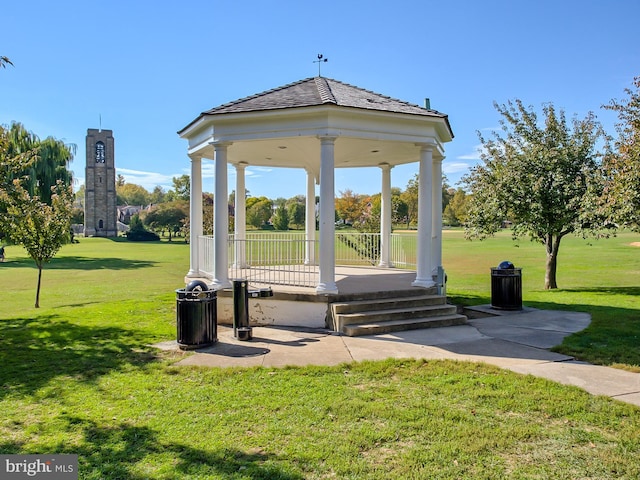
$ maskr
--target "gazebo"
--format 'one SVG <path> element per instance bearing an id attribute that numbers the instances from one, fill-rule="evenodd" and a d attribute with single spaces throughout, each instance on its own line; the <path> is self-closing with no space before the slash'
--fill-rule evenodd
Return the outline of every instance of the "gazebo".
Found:
<path id="1" fill-rule="evenodd" d="M 453 134 L 446 114 L 389 97 L 319 75 L 218 106 L 202 113 L 177 133 L 188 142 L 188 153 L 191 163 L 190 222 L 190 267 L 187 278 L 208 278 L 217 290 L 231 288 L 230 269 L 233 265 L 244 267 L 247 236 L 245 225 L 245 168 L 256 166 L 298 168 L 306 170 L 306 213 L 303 264 L 315 266 L 313 287 L 317 295 L 337 295 L 335 252 L 335 207 L 334 172 L 338 168 L 379 167 L 381 172 L 381 214 L 379 267 L 393 267 L 390 253 L 391 231 L 391 169 L 400 164 L 419 163 L 419 185 L 416 275 L 408 286 L 429 288 L 435 286 L 435 276 L 442 271 L 442 176 L 443 144 L 452 140 Z M 203 242 L 202 197 L 202 159 L 212 159 L 215 165 L 214 206 L 214 235 Z M 236 168 L 234 234 L 229 234 L 228 165 Z M 315 202 L 315 186 L 319 184 L 319 208 Z M 319 234 L 316 238 L 316 212 L 318 208 Z"/>

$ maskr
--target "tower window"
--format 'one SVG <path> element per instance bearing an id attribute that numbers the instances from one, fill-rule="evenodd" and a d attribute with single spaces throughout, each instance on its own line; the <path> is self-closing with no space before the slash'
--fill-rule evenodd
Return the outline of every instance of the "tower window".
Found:
<path id="1" fill-rule="evenodd" d="M 105 146 L 103 142 L 102 141 L 98 141 L 95 145 L 95 159 L 96 163 L 105 163 Z"/>

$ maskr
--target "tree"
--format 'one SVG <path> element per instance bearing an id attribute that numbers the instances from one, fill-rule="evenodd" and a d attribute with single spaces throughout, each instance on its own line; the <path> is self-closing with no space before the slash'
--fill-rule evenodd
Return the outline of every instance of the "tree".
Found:
<path id="1" fill-rule="evenodd" d="M 473 168 L 462 180 L 472 195 L 465 227 L 467 238 L 484 238 L 497 232 L 505 219 L 511 219 L 513 238 L 528 236 L 546 247 L 545 289 L 557 289 L 556 275 L 558 252 L 562 238 L 569 234 L 595 232 L 604 227 L 604 222 L 593 214 L 594 199 L 601 184 L 601 167 L 595 143 L 604 135 L 592 112 L 581 120 L 573 119 L 572 128 L 568 125 L 563 111 L 556 112 L 552 104 L 543 105 L 544 125 L 539 125 L 536 113 L 526 108 L 519 99 L 504 105 L 493 104 L 503 118 L 499 120 L 505 135 L 495 133 L 493 139 L 486 139 L 479 135 L 483 148 L 481 155 L 482 163 Z"/>
<path id="2" fill-rule="evenodd" d="M 451 226 L 459 226 L 465 223 L 467 217 L 467 213 L 469 197 L 462 188 L 458 188 L 452 196 L 448 204 L 444 209 L 443 218 L 444 223 Z"/>
<path id="3" fill-rule="evenodd" d="M 60 181 L 66 186 L 72 186 L 72 174 L 68 167 L 74 156 L 76 149 L 75 145 L 67 145 L 62 142 L 51 137 L 41 140 L 33 133 L 28 131 L 21 123 L 13 122 L 8 131 L 9 144 L 7 151 L 9 158 L 28 152 L 34 152 L 33 160 L 20 171 L 17 176 L 21 177 L 21 184 L 32 197 L 37 197 L 46 204 L 51 204 L 52 187 Z"/>
<path id="4" fill-rule="evenodd" d="M 419 181 L 418 174 L 415 174 L 414 177 L 409 180 L 405 190 L 401 196 L 401 200 L 406 204 L 406 217 L 405 219 L 407 228 L 409 228 L 412 222 L 417 221 L 418 211 L 418 199 Z"/>
<path id="5" fill-rule="evenodd" d="M 284 231 L 289 230 L 289 216 L 286 208 L 283 202 L 276 209 L 273 219 L 274 228 L 277 230 L 282 230 Z"/>
<path id="6" fill-rule="evenodd" d="M 345 223 L 353 224 L 357 221 L 359 221 L 363 214 L 365 208 L 363 204 L 363 195 L 355 194 L 352 190 L 348 189 L 340 192 L 340 197 L 336 198 L 335 203 L 335 208 L 341 220 Z"/>
<path id="7" fill-rule="evenodd" d="M 144 225 L 138 214 L 132 216 L 129 227 L 130 227 L 129 231 L 126 234 L 128 240 L 133 241 L 156 241 L 160 240 L 159 236 L 153 232 L 148 231 L 144 226 Z"/>
<path id="8" fill-rule="evenodd" d="M 126 183 L 120 186 L 116 185 L 117 204 L 120 205 L 145 206 L 150 204 L 151 196 L 145 188 L 139 185 L 130 183 Z"/>
<path id="9" fill-rule="evenodd" d="M 73 201 L 73 194 L 71 188 L 64 185 L 63 181 L 58 181 L 50 196 L 51 204 L 44 203 L 37 197 L 30 196 L 27 190 L 19 185 L 19 180 L 14 180 L 15 192 L 9 200 L 5 221 L 7 222 L 9 238 L 15 243 L 23 245 L 30 256 L 35 262 L 38 269 L 38 277 L 35 304 L 35 309 L 39 307 L 42 272 L 44 265 L 50 261 L 60 249 L 69 239 L 71 213 Z"/>
<path id="10" fill-rule="evenodd" d="M 629 98 L 620 103 L 613 100 L 603 108 L 617 112 L 619 121 L 616 125 L 618 136 L 612 148 L 607 153 L 604 164 L 605 172 L 605 187 L 602 199 L 605 213 L 611 221 L 636 230 L 640 230 L 640 77 L 636 77 L 633 82 L 636 90 L 624 89 Z"/>
<path id="11" fill-rule="evenodd" d="M 167 195 L 169 200 L 183 200 L 188 201 L 190 197 L 190 176 L 185 174 L 178 177 L 173 177 L 172 180 L 174 188 L 167 193 Z"/>
<path id="12" fill-rule="evenodd" d="M 42 142 L 33 134 L 25 129 L 21 124 L 13 123 L 9 129 L 0 126 L 0 227 L 13 243 L 23 245 L 36 264 L 38 273 L 35 307 L 39 309 L 42 269 L 70 238 L 70 222 L 74 196 L 71 187 L 71 173 L 65 169 L 73 155 L 72 148 L 50 137 Z"/>
<path id="13" fill-rule="evenodd" d="M 12 65 L 13 67 L 13 64 L 8 57 L 4 56 L 0 56 L 0 68 L 6 68 L 6 65 Z"/>
<path id="14" fill-rule="evenodd" d="M 156 204 L 163 203 L 165 200 L 166 194 L 163 188 L 159 185 L 155 186 L 150 195 L 150 204 Z"/>
<path id="15" fill-rule="evenodd" d="M 246 217 L 247 223 L 257 228 L 259 228 L 266 224 L 271 217 L 273 212 L 272 207 L 272 201 L 263 196 L 261 197 L 251 197 L 246 201 L 247 212 Z"/>
<path id="16" fill-rule="evenodd" d="M 169 233 L 169 241 L 172 242 L 172 234 L 179 232 L 189 213 L 189 205 L 183 201 L 176 201 L 163 203 L 155 206 L 147 213 L 144 219 L 144 224 L 157 231 L 163 231 L 166 229 Z"/>
<path id="17" fill-rule="evenodd" d="M 287 209 L 289 218 L 291 223 L 297 227 L 295 228 L 300 228 L 305 222 L 305 214 L 306 208 L 305 204 L 298 201 L 296 197 L 295 197 L 287 202 Z"/>

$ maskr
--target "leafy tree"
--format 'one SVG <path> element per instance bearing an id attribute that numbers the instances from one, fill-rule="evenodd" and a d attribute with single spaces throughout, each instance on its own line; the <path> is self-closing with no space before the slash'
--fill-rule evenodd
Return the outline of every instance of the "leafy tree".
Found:
<path id="1" fill-rule="evenodd" d="M 138 214 L 132 216 L 129 227 L 130 227 L 129 231 L 126 234 L 128 240 L 133 241 L 156 241 L 160 240 L 159 236 L 153 232 L 148 231 L 145 227 L 143 223 Z"/>
<path id="2" fill-rule="evenodd" d="M 84 209 L 82 208 L 73 207 L 71 215 L 71 223 L 74 224 L 83 224 L 84 222 Z"/>
<path id="3" fill-rule="evenodd" d="M 68 167 L 75 154 L 76 149 L 75 145 L 65 145 L 62 141 L 49 137 L 41 141 L 36 134 L 28 131 L 21 123 L 13 122 L 8 131 L 9 143 L 7 153 L 10 158 L 28 152 L 34 152 L 33 159 L 18 175 L 21 179 L 21 184 L 33 198 L 37 196 L 45 204 L 51 204 L 52 187 L 60 181 L 66 186 L 72 186 L 72 174 Z"/>
<path id="4" fill-rule="evenodd" d="M 407 228 L 409 228 L 412 223 L 417 222 L 418 214 L 418 199 L 419 181 L 418 174 L 415 174 L 414 177 L 409 180 L 404 192 L 401 194 L 401 200 L 406 204 L 406 215 L 405 219 Z"/>
<path id="5" fill-rule="evenodd" d="M 183 201 L 176 201 L 163 203 L 155 206 L 147 213 L 144 219 L 144 224 L 157 231 L 162 231 L 167 230 L 169 234 L 169 241 L 172 241 L 172 234 L 179 232 L 186 218 L 188 217 L 189 207 L 187 203 Z"/>
<path id="6" fill-rule="evenodd" d="M 469 197 L 462 188 L 458 188 L 452 196 L 448 204 L 444 209 L 443 218 L 444 223 L 451 226 L 459 226 L 465 223 L 467 216 L 467 212 Z"/>
<path id="7" fill-rule="evenodd" d="M 203 193 L 203 235 L 213 235 L 214 208 L 214 198 L 213 194 L 209 193 Z M 230 228 L 233 228 L 230 221 Z"/>
<path id="8" fill-rule="evenodd" d="M 282 230 L 284 231 L 289 230 L 289 216 L 285 205 L 283 201 L 276 209 L 275 213 L 273 217 L 273 223 L 276 230 Z"/>
<path id="9" fill-rule="evenodd" d="M 366 233 L 380 233 L 381 217 L 381 194 L 377 194 L 370 197 L 361 197 L 360 204 L 362 212 L 358 220 L 353 225 L 359 232 Z"/>
<path id="10" fill-rule="evenodd" d="M 247 218 L 247 223 L 257 228 L 259 228 L 266 224 L 271 217 L 273 212 L 272 207 L 272 201 L 264 196 L 262 197 L 250 197 L 246 203 L 247 209 L 246 220 Z"/>
<path id="11" fill-rule="evenodd" d="M 139 185 L 130 183 L 126 183 L 120 186 L 116 185 L 116 193 L 118 205 L 145 206 L 150 204 L 151 196 L 145 188 Z"/>
<path id="12" fill-rule="evenodd" d="M 601 220 L 593 215 L 596 194 L 601 184 L 601 171 L 596 144 L 604 133 L 591 112 L 583 120 L 573 119 L 572 127 L 568 126 L 563 110 L 557 112 L 551 103 L 543 107 L 544 125 L 539 125 L 536 113 L 526 108 L 519 99 L 506 105 L 494 106 L 503 117 L 500 121 L 504 134 L 495 133 L 493 139 L 486 139 L 479 135 L 483 148 L 481 156 L 483 163 L 476 166 L 463 179 L 472 195 L 465 226 L 467 238 L 484 238 L 495 233 L 508 217 L 512 222 L 513 238 L 527 236 L 545 246 L 547 255 L 544 287 L 548 290 L 557 288 L 556 276 L 558 252 L 562 238 L 570 233 L 596 231 L 603 226 Z"/>
<path id="13" fill-rule="evenodd" d="M 9 237 L 14 243 L 23 245 L 26 250 L 35 263 L 38 269 L 38 277 L 35 304 L 35 308 L 39 308 L 42 271 L 45 264 L 49 263 L 62 246 L 69 241 L 70 222 L 73 199 L 72 189 L 59 180 L 49 196 L 51 204 L 44 203 L 37 197 L 32 197 L 26 189 L 19 185 L 19 180 L 14 180 L 15 192 L 8 201 L 7 213 L 4 220 L 7 224 Z"/>
<path id="14" fill-rule="evenodd" d="M 298 228 L 305 224 L 305 215 L 306 207 L 304 203 L 301 203 L 294 197 L 293 201 L 289 200 L 287 204 L 287 209 L 290 222 Z"/>
<path id="15" fill-rule="evenodd" d="M 366 207 L 363 202 L 364 196 L 356 194 L 352 190 L 348 189 L 340 192 L 340 197 L 336 198 L 335 203 L 335 208 L 340 219 L 346 223 L 354 224 L 356 222 L 362 217 L 366 209 Z"/>
<path id="16" fill-rule="evenodd" d="M 156 186 L 155 186 L 150 195 L 150 204 L 154 204 L 155 205 L 161 203 L 165 201 L 166 194 L 163 188 L 159 185 L 158 185 Z"/>
<path id="17" fill-rule="evenodd" d="M 123 186 L 126 184 L 126 180 L 124 176 L 120 174 L 119 173 L 116 177 L 116 187 L 118 188 Z"/>
<path id="18" fill-rule="evenodd" d="M 167 194 L 167 200 L 171 201 L 174 200 L 183 200 L 188 201 L 190 197 L 190 176 L 185 174 L 178 177 L 172 177 L 173 188 Z"/>
<path id="19" fill-rule="evenodd" d="M 606 183 L 603 198 L 603 204 L 607 215 L 612 221 L 635 230 L 640 230 L 640 77 L 636 77 L 634 81 L 635 91 L 631 89 L 624 89 L 629 98 L 621 102 L 613 101 L 604 108 L 618 112 L 619 121 L 616 125 L 618 137 L 613 146 L 608 152 L 604 161 Z"/>

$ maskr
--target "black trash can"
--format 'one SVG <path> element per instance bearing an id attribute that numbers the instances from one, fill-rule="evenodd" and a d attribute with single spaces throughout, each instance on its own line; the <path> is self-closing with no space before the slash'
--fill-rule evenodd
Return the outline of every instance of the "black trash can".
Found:
<path id="1" fill-rule="evenodd" d="M 199 282 L 204 285 L 204 289 L 198 284 L 195 288 L 191 284 L 184 289 L 176 290 L 177 343 L 181 349 L 186 350 L 207 347 L 217 342 L 217 295 L 215 290 L 209 290 L 205 283 Z"/>
<path id="2" fill-rule="evenodd" d="M 515 268 L 513 264 L 508 261 L 504 261 L 496 268 L 491 268 L 491 307 L 495 309 L 506 310 L 522 310 L 522 283 L 521 268 Z"/>

